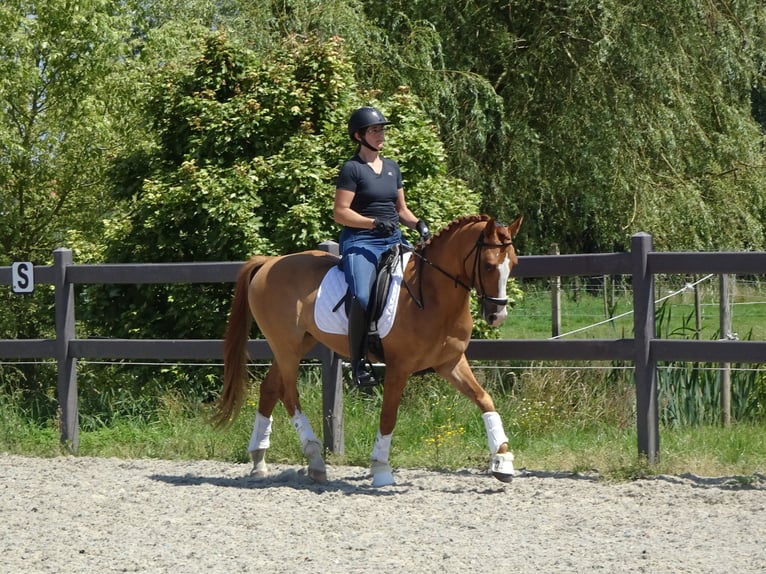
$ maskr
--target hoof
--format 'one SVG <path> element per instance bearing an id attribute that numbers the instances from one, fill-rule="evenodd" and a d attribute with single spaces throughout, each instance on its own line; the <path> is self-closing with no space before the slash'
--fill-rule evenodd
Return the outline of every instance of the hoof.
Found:
<path id="1" fill-rule="evenodd" d="M 306 443 L 303 451 L 308 460 L 308 476 L 317 483 L 327 483 L 327 476 L 326 467 L 322 457 L 322 447 L 317 441 L 311 440 Z"/>
<path id="2" fill-rule="evenodd" d="M 253 478 L 266 478 L 268 475 L 268 470 L 266 469 L 261 469 L 254 466 L 251 470 L 249 476 Z"/>
<path id="3" fill-rule="evenodd" d="M 514 475 L 513 460 L 513 454 L 509 452 L 499 454 L 495 454 L 492 459 L 491 464 L 491 472 L 494 477 L 502 482 L 508 483 L 512 481 Z"/>
<path id="4" fill-rule="evenodd" d="M 327 475 L 326 471 L 313 469 L 309 468 L 308 473 L 309 478 L 311 478 L 314 482 L 318 483 L 323 484 L 327 483 Z"/>
<path id="5" fill-rule="evenodd" d="M 373 477 L 372 486 L 377 488 L 387 486 L 394 485 L 395 481 L 393 475 L 390 465 L 386 463 L 377 461 L 373 461 L 371 467 Z"/>
<path id="6" fill-rule="evenodd" d="M 493 472 L 492 475 L 497 479 L 501 481 L 501 482 L 508 483 L 512 482 L 514 475 L 512 474 L 504 474 L 497 472 Z"/>
<path id="7" fill-rule="evenodd" d="M 250 472 L 250 477 L 259 478 L 265 478 L 268 474 L 268 466 L 265 461 L 265 448 L 250 452 L 253 462 L 253 466 Z"/>

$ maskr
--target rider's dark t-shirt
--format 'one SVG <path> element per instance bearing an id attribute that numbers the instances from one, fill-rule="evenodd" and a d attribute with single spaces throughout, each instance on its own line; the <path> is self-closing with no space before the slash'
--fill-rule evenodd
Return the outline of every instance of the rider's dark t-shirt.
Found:
<path id="1" fill-rule="evenodd" d="M 401 172 L 396 162 L 382 156 L 383 166 L 380 174 L 376 174 L 357 154 L 343 165 L 337 180 L 336 188 L 351 191 L 355 194 L 351 204 L 353 210 L 367 217 L 398 222 L 398 214 L 396 210 L 396 203 L 399 189 L 403 187 Z"/>

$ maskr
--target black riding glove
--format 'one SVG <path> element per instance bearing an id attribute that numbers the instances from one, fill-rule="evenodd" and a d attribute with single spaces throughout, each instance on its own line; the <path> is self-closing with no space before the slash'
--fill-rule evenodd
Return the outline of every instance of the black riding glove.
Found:
<path id="1" fill-rule="evenodd" d="M 425 242 L 429 240 L 431 236 L 429 229 L 426 223 L 421 218 L 416 225 L 416 229 L 419 234 L 422 241 Z"/>
<path id="2" fill-rule="evenodd" d="M 373 223 L 375 231 L 384 236 L 390 236 L 394 233 L 396 228 L 396 224 L 392 221 L 388 220 L 375 219 Z"/>

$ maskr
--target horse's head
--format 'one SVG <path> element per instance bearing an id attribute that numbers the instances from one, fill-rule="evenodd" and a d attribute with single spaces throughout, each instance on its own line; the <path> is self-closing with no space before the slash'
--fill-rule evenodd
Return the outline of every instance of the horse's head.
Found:
<path id="1" fill-rule="evenodd" d="M 510 226 L 499 225 L 493 218 L 488 219 L 483 231 L 478 240 L 474 252 L 473 264 L 468 256 L 465 264 L 471 264 L 472 285 L 476 291 L 479 298 L 483 318 L 492 326 L 499 326 L 507 316 L 507 285 L 512 268 L 518 261 L 512 241 L 521 225 L 523 218 L 519 216 Z"/>

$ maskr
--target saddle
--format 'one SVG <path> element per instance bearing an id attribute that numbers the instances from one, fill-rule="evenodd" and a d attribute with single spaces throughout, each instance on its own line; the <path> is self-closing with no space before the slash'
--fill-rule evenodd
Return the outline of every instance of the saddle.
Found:
<path id="1" fill-rule="evenodd" d="M 372 287 L 367 311 L 368 331 L 367 343 L 369 351 L 385 363 L 383 349 L 378 329 L 378 322 L 385 309 L 393 273 L 398 262 L 403 260 L 404 253 L 413 249 L 407 244 L 396 244 L 383 253 L 378 262 L 375 279 Z M 351 294 L 347 291 L 344 296 L 336 305 L 332 311 L 337 311 L 341 304 L 345 305 L 347 313 L 351 300 Z"/>

